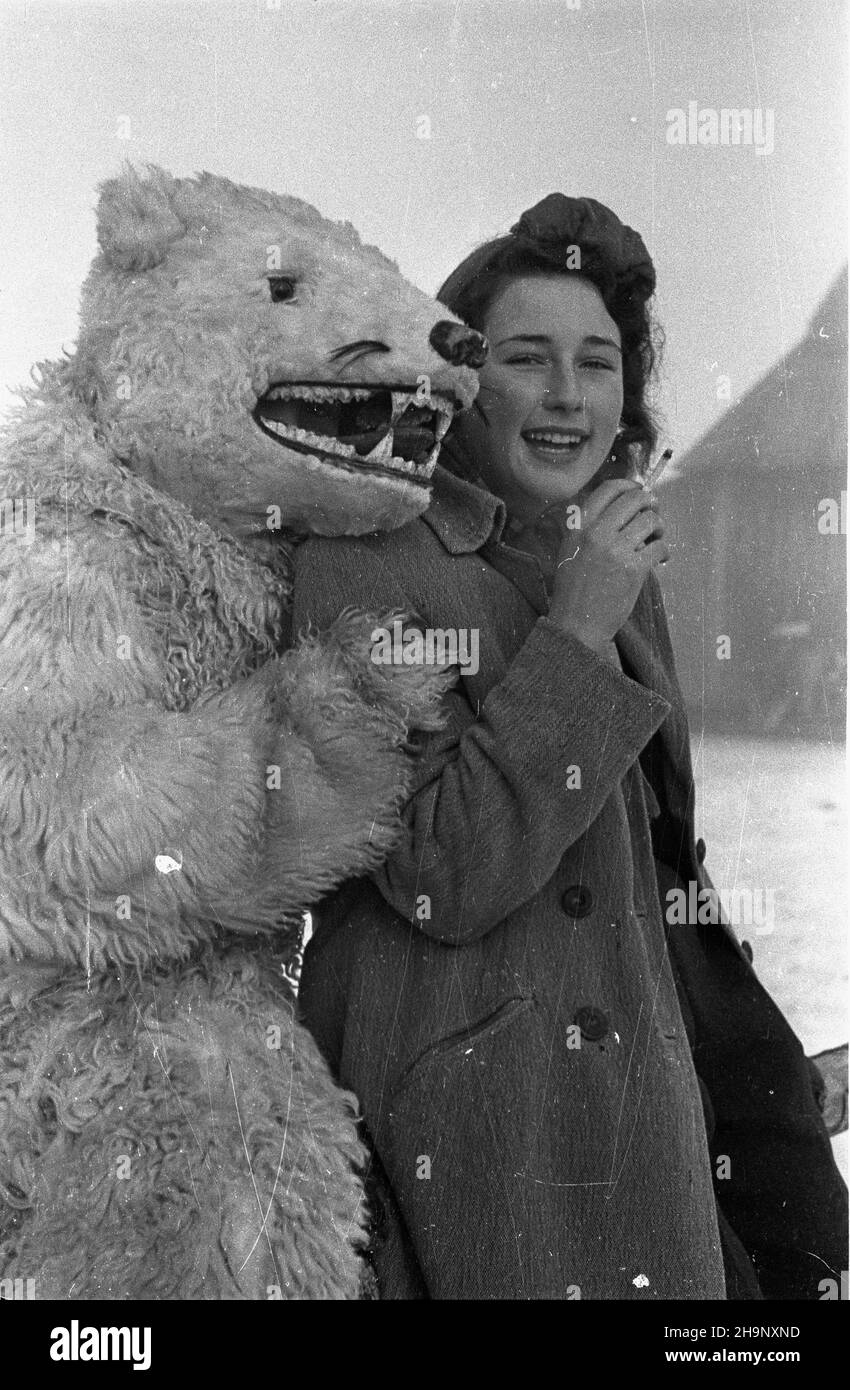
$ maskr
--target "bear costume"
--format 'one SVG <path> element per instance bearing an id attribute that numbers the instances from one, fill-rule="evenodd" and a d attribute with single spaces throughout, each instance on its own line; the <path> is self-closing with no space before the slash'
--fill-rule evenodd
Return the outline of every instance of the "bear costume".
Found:
<path id="1" fill-rule="evenodd" d="M 395 841 L 418 729 L 436 728 L 448 670 L 377 665 L 370 658 L 376 617 L 354 612 L 292 644 L 288 626 L 292 545 L 304 534 L 354 534 L 400 526 L 428 506 L 430 478 L 451 413 L 472 403 L 485 346 L 354 233 L 304 203 L 209 175 L 177 179 L 153 165 L 102 184 L 96 225 L 100 249 L 83 290 L 78 346 L 60 362 L 42 364 L 3 433 L 0 454 L 0 1155 L 0 1281 L 33 1281 L 37 1299 L 359 1298 L 368 1228 L 355 1097 L 339 1089 L 303 1025 L 285 971 L 305 908 L 343 879 L 375 869 Z"/>

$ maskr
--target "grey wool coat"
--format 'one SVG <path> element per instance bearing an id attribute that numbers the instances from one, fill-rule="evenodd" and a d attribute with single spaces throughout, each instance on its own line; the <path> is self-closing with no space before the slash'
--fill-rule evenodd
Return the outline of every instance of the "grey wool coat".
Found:
<path id="1" fill-rule="evenodd" d="M 501 541 L 505 508 L 493 495 L 438 466 L 429 512 L 392 534 L 305 541 L 296 559 L 293 628 L 328 624 L 345 606 L 414 612 L 421 627 L 477 630 L 480 662 L 447 698 L 448 727 L 426 737 L 400 845 L 372 878 L 350 882 L 320 906 L 301 977 L 301 1013 L 342 1083 L 358 1095 L 373 1157 L 371 1184 L 379 1221 L 374 1263 L 381 1297 L 449 1299 L 758 1299 L 759 1233 L 742 1243 L 715 1197 L 713 1096 L 694 1063 L 711 1024 L 689 1006 L 689 991 L 700 992 L 702 937 L 721 962 L 711 987 L 746 1010 L 768 1001 L 774 1045 L 782 1027 L 793 1113 L 803 1110 L 803 1165 L 827 1175 L 825 1234 L 798 1224 L 817 1262 L 840 1250 L 839 1185 L 800 1045 L 762 989 L 730 928 L 693 928 L 679 964 L 666 927 L 660 899 L 663 884 L 710 883 L 694 846 L 693 791 L 687 732 L 658 585 L 651 576 L 617 641 L 619 668 L 552 624 L 540 566 Z M 754 1165 L 735 1112 L 730 1133 L 719 1130 L 739 1191 L 733 1227 L 752 1205 Z M 779 1274 L 776 1296 L 817 1297 L 812 1269 Z M 795 1182 L 793 1163 L 768 1177 L 772 1217 Z M 730 1062 L 726 1055 L 706 1054 L 720 1085 Z M 767 1236 L 768 1254 L 783 1243 L 781 1221 Z"/>

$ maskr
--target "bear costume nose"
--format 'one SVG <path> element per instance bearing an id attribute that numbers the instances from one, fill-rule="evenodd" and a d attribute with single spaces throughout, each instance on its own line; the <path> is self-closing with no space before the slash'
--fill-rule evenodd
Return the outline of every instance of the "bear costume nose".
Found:
<path id="1" fill-rule="evenodd" d="M 436 322 L 429 335 L 429 343 L 439 355 L 454 366 L 464 365 L 474 369 L 480 368 L 485 362 L 488 352 L 487 340 L 478 332 L 458 323 L 444 320 Z"/>

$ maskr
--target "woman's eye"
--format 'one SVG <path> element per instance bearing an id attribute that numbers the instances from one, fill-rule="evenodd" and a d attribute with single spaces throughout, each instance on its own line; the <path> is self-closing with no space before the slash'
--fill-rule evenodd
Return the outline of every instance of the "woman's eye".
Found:
<path id="1" fill-rule="evenodd" d="M 541 357 L 531 354 L 521 354 L 505 360 L 508 365 L 521 365 L 529 363 L 536 364 L 540 364 L 544 361 Z"/>
<path id="2" fill-rule="evenodd" d="M 616 371 L 615 365 L 604 359 L 589 359 L 581 364 L 582 366 L 596 368 L 611 371 Z"/>
<path id="3" fill-rule="evenodd" d="M 271 298 L 273 302 L 283 302 L 292 301 L 295 297 L 296 283 L 293 278 L 286 276 L 269 276 L 268 280 Z"/>

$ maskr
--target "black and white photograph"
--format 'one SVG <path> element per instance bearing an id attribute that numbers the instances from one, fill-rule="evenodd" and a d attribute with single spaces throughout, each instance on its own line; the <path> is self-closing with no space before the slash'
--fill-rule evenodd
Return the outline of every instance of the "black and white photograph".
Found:
<path id="1" fill-rule="evenodd" d="M 800 1305 L 848 1300 L 847 1131 L 847 3 L 826 0 L 0 0 L 0 1294 L 5 1324 L 52 1303 L 37 1354 L 49 1376 L 92 1361 L 165 1371 L 167 1304 L 302 1301 L 570 1302 L 567 1333 L 595 1346 L 634 1323 L 644 1340 L 610 1350 L 646 1372 L 682 1361 L 808 1364 L 836 1324 Z M 196 1325 L 223 1337 L 232 1320 L 206 1311 Z"/>

